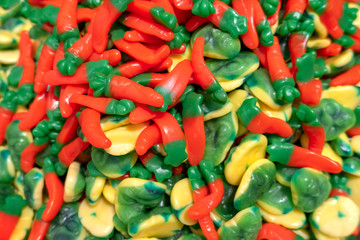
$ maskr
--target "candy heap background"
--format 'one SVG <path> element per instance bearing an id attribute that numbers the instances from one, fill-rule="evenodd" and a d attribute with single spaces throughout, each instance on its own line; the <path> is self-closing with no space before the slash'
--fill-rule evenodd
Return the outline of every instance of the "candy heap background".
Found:
<path id="1" fill-rule="evenodd" d="M 268 239 L 273 240 L 318 239 L 322 240 L 355 239 L 359 233 L 360 180 L 360 6 L 356 0 L 144 0 L 0 0 L 0 127 L 0 240 L 15 239 L 150 239 L 184 240 L 211 239 Z"/>

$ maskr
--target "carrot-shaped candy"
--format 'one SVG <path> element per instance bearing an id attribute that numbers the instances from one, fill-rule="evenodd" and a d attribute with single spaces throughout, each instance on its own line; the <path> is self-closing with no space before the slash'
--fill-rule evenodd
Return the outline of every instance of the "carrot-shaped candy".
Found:
<path id="1" fill-rule="evenodd" d="M 101 114 L 97 111 L 89 108 L 85 108 L 87 109 L 82 110 L 80 114 L 78 116 L 79 123 L 82 131 L 89 143 L 98 148 L 109 148 L 111 145 L 111 141 L 105 135 L 101 128 L 100 123 Z"/>
<path id="2" fill-rule="evenodd" d="M 278 3 L 275 13 L 270 16 L 267 17 L 267 18 L 269 22 L 270 26 L 273 26 L 278 23 L 280 10 L 281 8 L 281 4 L 282 0 L 279 0 Z M 274 3 L 277 1 L 271 1 Z M 264 10 L 266 14 L 266 10 L 264 8 Z M 265 2 L 267 1 L 262 1 Z"/>
<path id="3" fill-rule="evenodd" d="M 328 0 L 324 12 L 320 15 L 320 19 L 327 29 L 329 33 L 334 39 L 338 39 L 342 37 L 344 33 L 343 29 L 340 27 L 339 20 L 343 14 L 343 8 L 344 0 Z"/>
<path id="4" fill-rule="evenodd" d="M 40 145 L 35 145 L 34 143 L 30 143 L 23 151 L 21 154 L 21 160 L 20 162 L 21 166 L 21 170 L 26 173 L 30 171 L 32 169 L 35 162 L 35 158 L 38 153 L 45 149 L 48 144 L 49 143 L 47 143 Z"/>
<path id="5" fill-rule="evenodd" d="M 8 77 L 8 84 L 15 87 L 17 86 L 21 86 L 25 84 L 34 84 L 35 63 L 32 57 L 32 45 L 30 37 L 28 32 L 26 31 L 22 31 L 20 35 L 20 40 L 19 44 L 20 56 L 16 64 L 12 70 Z"/>
<path id="6" fill-rule="evenodd" d="M 341 164 L 329 158 L 322 155 L 309 150 L 284 141 L 275 141 L 267 147 L 267 151 L 269 155 L 268 159 L 274 162 L 278 162 L 285 165 L 295 167 L 308 167 L 316 169 L 321 171 L 325 171 L 331 173 L 339 173 L 343 170 Z"/>
<path id="7" fill-rule="evenodd" d="M 164 80 L 159 83 L 154 89 L 157 92 L 164 98 L 164 103 L 158 110 L 163 112 L 167 110 L 169 106 L 175 104 L 182 94 L 188 84 L 190 78 L 193 72 L 191 61 L 187 60 L 183 60 L 178 64 L 176 66 L 167 76 Z"/>
<path id="8" fill-rule="evenodd" d="M 218 0 L 213 1 L 213 5 L 215 9 L 215 13 L 210 15 L 206 18 L 216 26 L 223 31 L 227 32 L 234 38 L 240 37 L 238 36 L 245 33 L 246 33 L 247 29 L 246 21 L 247 21 L 245 16 L 240 15 L 233 9 L 223 2 Z"/>
<path id="9" fill-rule="evenodd" d="M 19 129 L 23 131 L 28 130 L 32 128 L 46 116 L 46 110 L 47 95 L 46 93 L 42 93 L 37 95 L 34 100 L 31 104 L 28 111 L 27 110 L 26 114 L 19 124 Z"/>
<path id="10" fill-rule="evenodd" d="M 187 11 L 192 10 L 193 6 L 194 5 L 193 0 L 173 0 L 173 2 L 172 2 L 176 9 L 183 10 L 183 11 Z"/>
<path id="11" fill-rule="evenodd" d="M 160 94 L 151 88 L 143 86 L 125 77 L 115 75 L 111 76 L 106 76 L 100 73 L 95 73 L 93 77 L 90 80 L 90 86 L 94 91 L 94 96 L 99 96 L 103 95 L 117 99 L 126 99 L 130 100 L 134 102 L 141 103 L 156 107 L 160 107 L 164 104 L 164 100 L 161 94 Z"/>
<path id="12" fill-rule="evenodd" d="M 280 1 L 278 0 L 264 0 L 266 1 L 261 1 L 260 3 L 263 10 L 264 14 L 266 14 L 266 16 L 270 16 L 276 13 L 278 6 L 280 5 Z"/>
<path id="13" fill-rule="evenodd" d="M 349 70 L 343 73 L 338 75 L 331 80 L 330 82 L 330 86 L 337 86 L 352 85 L 356 85 L 359 81 L 360 83 L 360 64 L 357 64 L 354 66 Z"/>
<path id="14" fill-rule="evenodd" d="M 105 50 L 108 42 L 108 34 L 113 24 L 117 19 L 127 8 L 127 5 L 134 0 L 117 1 L 113 0 L 104 0 L 101 6 L 98 7 L 96 11 L 93 26 L 93 32 L 96 33 L 93 37 L 93 47 L 96 52 L 100 54 Z"/>
<path id="15" fill-rule="evenodd" d="M 298 240 L 303 239 L 298 236 L 292 231 L 282 226 L 278 225 L 274 223 L 264 223 L 257 236 L 256 240 L 266 240 L 264 239 L 271 240 Z"/>
<path id="16" fill-rule="evenodd" d="M 159 155 L 154 154 L 152 151 L 149 151 L 144 154 L 145 155 L 139 156 L 139 158 L 141 162 L 147 170 L 153 173 L 154 173 L 155 177 L 158 182 L 162 182 L 162 181 L 171 177 L 173 173 L 172 171 L 172 167 L 168 165 L 163 162 L 163 157 Z"/>
<path id="17" fill-rule="evenodd" d="M 164 41 L 154 36 L 141 32 L 137 30 L 132 30 L 130 31 L 126 31 L 124 35 L 124 39 L 127 41 L 132 42 L 140 42 L 154 44 L 160 44 L 164 43 Z"/>
<path id="18" fill-rule="evenodd" d="M 78 95 L 85 94 L 88 90 L 89 89 L 87 85 L 83 84 L 84 85 L 65 85 L 61 86 L 59 102 L 59 106 L 61 114 L 64 118 L 66 118 L 72 115 L 75 111 L 77 107 L 77 105 L 73 103 L 70 102 L 70 98 L 74 95 Z"/>
<path id="19" fill-rule="evenodd" d="M 121 54 L 119 50 L 115 49 L 111 49 L 109 50 L 102 52 L 104 53 L 99 54 L 95 52 L 89 57 L 88 61 L 97 61 L 104 60 L 104 59 L 108 61 L 110 66 L 115 66 L 119 64 L 121 60 Z"/>
<path id="20" fill-rule="evenodd" d="M 253 6 L 252 1 L 238 0 L 233 0 L 232 5 L 233 9 L 240 15 L 245 16 L 247 19 L 246 26 L 247 24 L 248 29 L 244 34 L 240 35 L 241 38 L 246 47 L 250 49 L 254 49 L 258 47 L 259 43 L 259 39 L 254 21 Z"/>
<path id="21" fill-rule="evenodd" d="M 185 26 L 188 31 L 191 32 L 195 31 L 195 30 L 209 21 L 206 17 L 202 17 L 194 15 L 186 22 Z"/>
<path id="22" fill-rule="evenodd" d="M 64 75 L 60 72 L 56 70 L 52 70 L 47 72 L 44 77 L 44 83 L 48 84 L 49 85 L 69 85 L 88 84 L 90 76 L 97 72 L 108 74 L 114 69 L 110 66 L 108 61 L 104 59 L 104 60 L 95 61 L 91 61 L 81 64 L 80 66 L 72 76 Z"/>
<path id="23" fill-rule="evenodd" d="M 41 94 L 45 92 L 47 85 L 43 82 L 44 74 L 52 69 L 55 57 L 56 50 L 58 47 L 59 43 L 57 38 L 56 33 L 47 38 L 42 48 L 39 59 L 37 65 L 36 74 L 34 80 L 34 91 L 37 93 Z"/>
<path id="24" fill-rule="evenodd" d="M 156 117 L 152 119 L 159 128 L 161 132 L 162 138 L 162 142 L 164 145 L 164 149 L 167 154 L 165 157 L 164 162 L 167 164 L 175 167 L 180 165 L 183 161 L 187 159 L 187 154 L 185 150 L 186 147 L 184 135 L 177 121 L 170 113 L 166 112 L 158 112 Z"/>
<path id="25" fill-rule="evenodd" d="M 43 167 L 45 175 L 45 184 L 49 195 L 49 199 L 43 212 L 41 217 L 43 221 L 47 222 L 51 222 L 55 217 L 61 208 L 63 203 L 63 199 L 64 189 L 63 185 L 59 178 L 56 174 L 55 171 L 54 166 L 51 159 L 49 157 L 45 157 L 43 164 Z"/>
<path id="26" fill-rule="evenodd" d="M 143 104 L 139 104 L 129 115 L 129 120 L 132 124 L 136 124 L 144 122 L 152 119 L 156 116 L 156 112 L 152 111 L 147 105 Z"/>
<path id="27" fill-rule="evenodd" d="M 250 98 L 245 100 L 237 111 L 238 117 L 239 115 L 240 120 L 243 124 L 250 132 L 262 134 L 262 133 L 277 134 L 283 137 L 290 137 L 292 134 L 292 130 L 288 123 L 280 119 L 268 116 L 262 112 L 261 112 L 260 108 L 256 106 L 257 98 Z"/>
<path id="28" fill-rule="evenodd" d="M 93 23 L 90 23 L 88 28 L 89 28 L 88 32 L 82 37 L 75 42 L 68 48 L 64 45 L 66 50 L 65 55 L 64 53 L 64 58 L 60 60 L 57 64 L 57 69 L 64 75 L 74 75 L 78 67 L 90 57 L 93 53 L 94 52 L 92 44 L 93 39 L 93 35 L 91 30 L 92 24 Z"/>
<path id="29" fill-rule="evenodd" d="M 254 16 L 254 22 L 259 38 L 260 44 L 264 46 L 270 46 L 273 44 L 274 38 L 270 25 L 258 0 L 252 0 Z"/>
<path id="30" fill-rule="evenodd" d="M 21 215 L 22 209 L 25 205 L 26 207 L 26 202 L 20 195 L 14 194 L 15 195 L 10 195 L 5 198 L 5 202 L 4 203 L 0 205 L 0 223 L 1 229 L 0 240 L 9 240 L 18 222 Z"/>
<path id="31" fill-rule="evenodd" d="M 126 99 L 119 100 L 111 98 L 103 97 L 95 97 L 83 95 L 74 95 L 70 98 L 70 102 L 94 109 L 95 110 L 101 113 L 103 113 L 111 115 L 124 115 L 129 113 L 135 108 L 135 104 L 131 101 Z"/>
<path id="32" fill-rule="evenodd" d="M 146 33 L 150 35 L 155 36 L 163 40 L 168 41 L 172 40 L 174 37 L 174 33 L 169 29 L 157 23 L 152 20 L 144 18 L 145 17 L 140 17 L 140 15 L 136 15 L 131 13 L 129 14 L 124 15 L 120 18 L 120 22 L 121 22 L 126 26 L 142 32 Z"/>
<path id="33" fill-rule="evenodd" d="M 309 107 L 307 105 L 301 104 L 298 108 L 296 112 L 296 116 L 302 121 L 302 127 L 304 131 L 307 135 L 309 140 L 309 144 L 308 149 L 316 153 L 321 154 L 322 151 L 325 143 L 325 131 L 315 112 Z"/>
<path id="34" fill-rule="evenodd" d="M 185 135 L 188 154 L 188 160 L 191 165 L 195 166 L 199 164 L 203 157 L 205 149 L 205 140 L 204 117 L 204 113 L 201 104 L 203 100 L 203 96 L 192 92 L 186 95 L 185 99 L 182 103 L 182 113 L 183 127 Z"/>
<path id="35" fill-rule="evenodd" d="M 269 71 L 273 86 L 276 92 L 276 98 L 287 103 L 292 103 L 294 99 L 300 96 L 299 91 L 295 87 L 295 82 L 289 69 L 286 64 L 281 51 L 279 41 L 277 37 L 274 37 L 274 43 L 271 47 L 266 47 L 266 59 L 267 67 Z"/>
<path id="36" fill-rule="evenodd" d="M 194 204 L 199 204 L 200 201 L 208 196 L 208 188 L 205 183 L 203 179 L 198 166 L 193 166 L 187 169 L 189 170 L 187 171 L 191 186 L 193 192 L 193 196 Z M 216 240 L 219 238 L 213 222 L 211 218 L 210 219 L 210 214 L 209 214 L 198 220 L 200 226 L 206 238 L 212 240 Z"/>
<path id="37" fill-rule="evenodd" d="M 195 40 L 192 51 L 192 64 L 194 72 L 195 79 L 195 83 L 199 84 L 214 100 L 221 103 L 225 103 L 227 99 L 227 95 L 226 93 L 217 81 L 212 73 L 208 68 L 205 63 L 203 54 L 204 52 L 204 47 L 205 41 L 203 37 L 197 37 Z"/>
<path id="38" fill-rule="evenodd" d="M 6 130 L 8 126 L 11 122 L 15 112 L 17 108 L 17 105 L 14 100 L 16 96 L 16 93 L 12 91 L 7 91 L 4 95 L 2 100 L 0 103 L 0 145 L 5 140 L 5 136 Z"/>
<path id="39" fill-rule="evenodd" d="M 128 4 L 127 12 L 128 11 L 138 15 L 154 21 L 166 27 L 167 28 L 171 29 L 175 28 L 177 22 L 176 15 L 175 17 L 173 10 L 172 12 L 168 12 L 163 8 L 165 7 L 160 6 L 156 3 L 151 1 L 137 0 L 134 1 Z"/>
<path id="40" fill-rule="evenodd" d="M 292 61 L 293 65 L 293 74 L 299 88 L 300 92 L 301 99 L 304 104 L 317 105 L 320 101 L 322 89 L 321 84 L 321 80 L 314 78 L 314 74 L 315 58 L 316 53 L 312 52 L 306 53 L 307 41 L 309 37 L 309 32 L 301 31 L 303 32 L 292 33 L 289 39 L 289 48 Z M 310 26 L 308 30 L 310 31 Z"/>
<path id="41" fill-rule="evenodd" d="M 199 165 L 202 175 L 205 179 L 207 183 L 210 193 L 209 195 L 203 198 L 199 201 L 195 203 L 189 208 L 188 215 L 191 219 L 198 220 L 208 215 L 221 201 L 223 197 L 224 193 L 224 188 L 222 180 L 219 176 L 214 170 L 214 166 L 211 160 L 202 160 Z"/>
<path id="42" fill-rule="evenodd" d="M 33 221 L 31 228 L 30 234 L 29 235 L 28 240 L 42 240 L 44 239 L 48 229 L 50 225 L 50 222 L 43 221 L 42 218 L 43 211 L 45 210 L 45 205 L 43 205 L 37 210 L 35 218 Z"/>
<path id="43" fill-rule="evenodd" d="M 130 79 L 144 86 L 152 87 L 156 87 L 158 84 L 166 79 L 168 75 L 168 73 L 142 73 Z"/>
<path id="44" fill-rule="evenodd" d="M 294 32 L 297 28 L 298 23 L 302 16 L 307 5 L 308 0 L 288 0 L 290 1 L 286 1 L 284 18 L 281 24 L 278 29 L 278 33 L 282 36 Z"/>
<path id="45" fill-rule="evenodd" d="M 144 155 L 152 146 L 157 144 L 162 143 L 162 137 L 161 132 L 157 125 L 153 124 L 147 127 L 141 132 L 136 141 L 135 148 L 136 151 L 139 156 Z"/>
<path id="46" fill-rule="evenodd" d="M 332 43 L 330 45 L 324 48 L 318 49 L 317 51 L 317 55 L 320 56 L 330 57 L 331 56 L 336 56 L 341 53 L 342 47 L 340 44 Z"/>
<path id="47" fill-rule="evenodd" d="M 59 160 L 63 165 L 68 166 L 76 159 L 76 157 L 86 149 L 88 148 L 89 144 L 89 142 L 85 142 L 79 137 L 77 137 L 71 142 L 64 146 L 60 151 L 58 155 L 59 159 Z"/>
<path id="48" fill-rule="evenodd" d="M 172 64 L 172 59 L 168 57 L 163 60 L 163 61 L 156 65 L 150 64 L 145 63 L 137 60 L 131 61 L 121 64 L 115 68 L 113 73 L 117 75 L 120 75 L 129 78 L 131 78 L 145 72 L 161 72 L 168 69 Z"/>
<path id="49" fill-rule="evenodd" d="M 73 140 L 77 135 L 77 128 L 79 126 L 75 111 L 71 116 L 67 118 L 62 128 L 56 138 L 56 140 L 51 146 L 51 153 L 57 155 L 63 146 L 67 143 Z"/>
<path id="50" fill-rule="evenodd" d="M 79 39 L 79 34 L 80 36 L 79 29 L 77 23 L 76 14 L 77 10 L 78 0 L 63 0 L 60 9 L 56 23 L 57 31 L 58 32 L 60 41 L 64 42 L 64 46 L 67 50 L 73 43 Z"/>

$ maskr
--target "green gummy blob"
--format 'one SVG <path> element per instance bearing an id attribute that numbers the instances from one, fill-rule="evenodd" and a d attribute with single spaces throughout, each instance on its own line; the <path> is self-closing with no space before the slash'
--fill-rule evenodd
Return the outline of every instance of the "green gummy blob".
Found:
<path id="1" fill-rule="evenodd" d="M 309 0 L 309 4 L 312 9 L 317 13 L 320 14 L 322 14 L 325 9 L 327 5 L 327 0 Z"/>
<path id="2" fill-rule="evenodd" d="M 354 24 L 353 26 L 353 22 L 356 18 L 358 9 L 356 8 L 349 8 L 349 4 L 347 2 L 343 4 L 343 12 L 342 16 L 339 20 L 339 24 L 342 29 L 343 29 L 345 33 L 350 34 L 350 35 L 355 33 L 357 29 L 357 28 Z"/>
<path id="3" fill-rule="evenodd" d="M 351 157 L 343 160 L 343 171 L 350 174 L 357 176 L 360 176 L 360 158 L 356 157 Z"/>
<path id="4" fill-rule="evenodd" d="M 233 219 L 229 221 L 228 220 L 229 224 L 226 223 L 220 227 L 218 231 L 220 239 L 234 239 L 249 240 L 256 239 L 257 234 L 261 227 L 262 223 L 262 219 L 258 207 L 252 206 L 241 211 L 237 213 Z"/>
<path id="5" fill-rule="evenodd" d="M 13 186 L 7 183 L 0 182 L 0 206 L 6 203 L 5 202 L 5 201 L 7 197 L 14 194 L 15 192 L 15 190 Z"/>
<path id="6" fill-rule="evenodd" d="M 263 193 L 261 197 L 257 201 L 259 205 L 265 204 L 277 209 L 281 214 L 285 214 L 288 213 L 294 209 L 294 205 L 292 201 L 291 192 L 290 188 L 284 186 L 276 182 L 274 182 L 268 191 Z"/>
<path id="7" fill-rule="evenodd" d="M 192 12 L 195 16 L 196 15 L 203 17 L 208 17 L 210 14 L 214 14 L 216 10 L 215 9 L 212 3 L 213 3 L 213 0 L 194 0 L 193 3 Z"/>
<path id="8" fill-rule="evenodd" d="M 66 239 L 69 240 L 80 240 L 80 235 L 84 230 L 78 216 L 79 202 L 75 202 L 73 203 L 65 203 L 62 207 L 57 215 L 52 221 L 47 232 L 46 237 L 47 239 L 52 240 Z"/>
<path id="9" fill-rule="evenodd" d="M 236 119 L 233 113 L 229 113 L 221 117 L 209 120 L 205 122 L 205 128 L 206 142 L 204 154 L 203 159 L 206 160 L 211 160 L 215 166 L 221 163 L 225 158 L 227 153 L 234 141 L 236 137 L 237 130 L 237 126 Z"/>
<path id="10" fill-rule="evenodd" d="M 0 150 L 0 183 L 10 183 L 14 180 L 15 174 L 14 164 L 13 163 L 10 156 L 10 152 L 9 150 L 4 148 Z"/>
<path id="11" fill-rule="evenodd" d="M 2 212 L 9 215 L 16 216 L 20 217 L 22 209 L 26 204 L 26 202 L 21 196 L 17 194 L 13 194 L 6 197 L 4 203 L 0 205 L 0 212 Z"/>
<path id="12" fill-rule="evenodd" d="M 186 44 L 189 42 L 190 38 L 190 34 L 185 27 L 186 26 L 180 25 L 176 25 L 176 27 L 172 30 L 174 34 L 174 38 L 171 40 L 166 42 L 170 49 L 180 48 L 182 44 Z"/>
<path id="13" fill-rule="evenodd" d="M 290 185 L 291 179 L 293 175 L 299 168 L 286 166 L 287 165 L 277 164 L 276 167 L 276 180 L 280 183 L 285 186 L 290 187 Z"/>
<path id="14" fill-rule="evenodd" d="M 240 43 L 239 38 L 233 39 L 230 34 L 223 31 L 215 27 L 211 24 L 208 24 L 200 28 L 193 33 L 191 37 L 191 45 L 193 46 L 194 42 L 197 37 L 204 37 L 205 41 L 204 52 L 204 56 L 212 58 L 221 59 L 229 59 L 234 57 L 239 54 L 241 47 Z"/>
<path id="15" fill-rule="evenodd" d="M 324 128 L 326 136 L 326 141 L 330 141 L 336 139 L 339 135 L 341 133 L 347 130 L 354 125 L 355 121 L 355 116 L 354 112 L 350 109 L 342 106 L 340 103 L 333 99 L 322 99 L 318 106 L 313 107 L 313 109 L 317 115 L 321 123 Z"/>
<path id="16" fill-rule="evenodd" d="M 43 194 L 42 193 L 44 185 L 44 176 L 43 172 L 39 169 L 37 168 L 33 168 L 32 170 L 25 174 L 24 181 L 24 192 L 26 200 L 28 204 L 31 208 L 36 209 L 39 207 L 39 200 L 42 201 L 42 196 L 38 196 Z"/>
<path id="17" fill-rule="evenodd" d="M 337 138 L 331 142 L 331 146 L 332 148 L 339 156 L 344 157 L 349 157 L 353 155 L 353 151 L 349 142 L 347 142 L 340 138 Z"/>
<path id="18" fill-rule="evenodd" d="M 170 178 L 172 175 L 172 168 L 171 166 L 164 163 L 163 161 L 164 161 L 163 157 L 159 155 L 156 155 L 147 161 L 145 165 L 146 169 L 153 173 L 154 173 L 155 177 L 158 182 L 162 182 L 166 179 Z"/>
<path id="19" fill-rule="evenodd" d="M 170 13 L 166 12 L 163 7 L 157 6 L 159 7 L 154 7 L 150 9 L 150 13 L 153 19 L 154 20 L 158 23 L 170 29 L 171 29 L 175 28 L 177 24 L 177 20 L 175 15 Z"/>
<path id="20" fill-rule="evenodd" d="M 21 77 L 22 77 L 23 71 L 24 70 L 23 66 L 14 66 L 11 70 L 11 71 L 8 77 L 8 82 L 9 86 L 13 86 L 13 87 L 17 86 L 20 81 Z"/>
<path id="21" fill-rule="evenodd" d="M 246 33 L 248 28 L 246 23 L 247 19 L 247 18 L 243 16 L 238 14 L 234 9 L 230 8 L 228 8 L 224 13 L 221 19 L 220 20 L 219 27 L 221 30 L 229 33 L 233 39 L 237 39 L 240 35 Z"/>
<path id="22" fill-rule="evenodd" d="M 268 191 L 270 187 L 273 183 L 275 178 L 276 170 L 275 164 L 271 162 L 266 162 L 254 168 L 250 166 L 246 171 L 241 181 L 238 189 L 236 195 L 235 193 L 234 205 L 237 210 L 242 210 L 251 206 L 255 204 L 256 201 L 263 193 Z M 245 189 L 242 189 L 242 193 L 238 194 L 239 190 L 244 187 L 242 186 L 246 186 Z M 255 161 L 252 165 L 257 163 Z M 247 173 L 250 171 L 251 175 Z"/>
<path id="23" fill-rule="evenodd" d="M 259 60 L 257 56 L 251 52 L 245 51 L 240 53 L 234 57 L 230 59 L 210 59 L 205 62 L 207 66 L 214 76 L 218 81 L 225 80 L 229 81 L 239 79 L 248 76 L 255 70 L 256 70 L 259 65 Z"/>
<path id="24" fill-rule="evenodd" d="M 134 158 L 137 158 L 137 155 L 135 151 L 133 151 L 127 154 L 119 156 L 114 156 L 107 153 L 102 149 L 94 147 L 92 147 L 91 154 L 92 160 L 95 166 L 100 172 L 106 176 L 111 178 L 115 178 L 120 177 L 129 171 L 134 164 L 135 163 Z"/>
<path id="25" fill-rule="evenodd" d="M 136 163 L 130 170 L 130 175 L 131 177 L 143 179 L 147 179 L 151 178 L 152 175 L 150 171 L 149 171 L 140 163 Z"/>
<path id="26" fill-rule="evenodd" d="M 165 195 L 165 190 L 154 184 L 154 182 L 145 180 L 143 184 L 131 187 L 123 187 L 119 185 L 116 189 L 116 197 L 115 208 L 116 214 L 121 222 L 128 224 L 131 219 L 140 215 L 144 214 L 146 209 L 151 208 L 156 208 L 163 199 Z"/>
<path id="27" fill-rule="evenodd" d="M 274 14 L 276 12 L 279 2 L 279 0 L 260 0 L 260 3 L 264 12 L 267 15 L 265 16 L 270 16 Z"/>
<path id="28" fill-rule="evenodd" d="M 16 170 L 20 170 L 20 159 L 22 151 L 30 144 L 31 134 L 31 133 L 27 131 L 23 132 L 18 127 L 19 121 L 17 120 L 11 123 L 7 128 L 5 136 L 6 140 L 7 138 L 8 147 L 12 161 L 14 162 L 15 168 Z"/>
<path id="29" fill-rule="evenodd" d="M 301 168 L 295 172 L 291 180 L 291 191 L 294 204 L 299 210 L 303 211 L 308 213 L 313 211 L 325 201 L 328 197 L 331 190 L 331 186 L 330 182 L 322 172 L 308 168 Z"/>

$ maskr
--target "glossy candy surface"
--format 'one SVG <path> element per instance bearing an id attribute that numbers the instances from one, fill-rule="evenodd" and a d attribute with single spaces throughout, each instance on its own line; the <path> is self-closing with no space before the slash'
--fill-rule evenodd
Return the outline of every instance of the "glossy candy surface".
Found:
<path id="1" fill-rule="evenodd" d="M 232 239 L 251 240 L 260 239 L 279 240 L 312 239 L 351 240 L 359 237 L 360 171 L 360 2 L 354 0 L 48 0 L 2 0 L 0 4 L 0 240 L 36 239 L 111 240 L 225 240 Z"/>

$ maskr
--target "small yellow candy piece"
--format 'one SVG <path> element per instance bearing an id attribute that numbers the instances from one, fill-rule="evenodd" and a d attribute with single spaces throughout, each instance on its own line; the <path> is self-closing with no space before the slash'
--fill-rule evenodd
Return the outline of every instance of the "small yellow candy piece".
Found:
<path id="1" fill-rule="evenodd" d="M 100 122 L 100 125 L 103 132 L 126 125 L 130 124 L 130 120 L 129 120 L 128 116 L 109 116 L 102 118 Z"/>
<path id="2" fill-rule="evenodd" d="M 95 206 L 91 205 L 85 198 L 80 205 L 78 214 L 82 224 L 93 236 L 100 237 L 105 237 L 109 236 L 112 232 L 114 228 L 113 217 L 115 213 L 114 206 L 108 202 L 102 197 L 101 197 L 98 202 Z"/>
<path id="3" fill-rule="evenodd" d="M 261 111 L 270 117 L 278 118 L 284 121 L 288 121 L 291 117 L 292 113 L 292 108 L 291 104 L 286 105 L 282 106 L 278 109 L 276 109 L 276 110 L 269 107 L 265 104 L 258 100 Z"/>
<path id="4" fill-rule="evenodd" d="M 1 50 L 0 53 L 0 64 L 8 65 L 13 64 L 14 64 L 18 61 L 20 54 L 20 53 L 19 49 L 15 49 L 13 50 Z"/>
<path id="5" fill-rule="evenodd" d="M 360 91 L 359 87 L 353 86 L 338 86 L 334 87 L 330 87 L 330 88 L 323 91 L 321 96 L 322 100 L 324 98 L 329 98 L 333 99 L 337 101 L 345 107 L 349 108 L 353 110 L 359 105 L 360 101 Z"/>
<path id="6" fill-rule="evenodd" d="M 89 194 L 87 194 L 88 200 L 93 204 L 97 203 L 97 202 L 101 195 L 104 188 L 106 182 L 106 178 L 102 177 L 96 177 L 95 181 L 92 183 L 91 188 Z"/>
<path id="7" fill-rule="evenodd" d="M 347 187 L 350 188 L 350 192 L 349 197 L 354 201 L 356 205 L 360 208 L 360 177 L 355 176 L 351 175 L 347 175 L 348 179 L 348 181 L 346 184 Z"/>
<path id="8" fill-rule="evenodd" d="M 245 77 L 239 79 L 228 81 L 230 80 L 225 80 L 223 81 L 219 80 L 219 82 L 220 86 L 225 90 L 223 91 L 229 92 L 239 87 L 244 83 L 245 79 Z"/>
<path id="9" fill-rule="evenodd" d="M 334 237 L 329 236 L 316 229 L 315 227 L 311 225 L 311 229 L 317 240 L 340 240 L 340 238 Z"/>
<path id="10" fill-rule="evenodd" d="M 320 38 L 326 38 L 328 34 L 327 28 L 325 26 L 321 21 L 319 15 L 315 12 L 309 8 L 308 7 L 307 12 L 312 16 L 314 23 L 315 27 L 315 31 L 319 37 Z"/>
<path id="11" fill-rule="evenodd" d="M 227 114 L 233 109 L 233 105 L 231 101 L 228 101 L 223 107 L 217 110 L 209 112 L 209 113 L 204 116 L 204 121 L 207 121 L 216 118 L 218 118 Z"/>
<path id="12" fill-rule="evenodd" d="M 329 72 L 331 70 L 330 66 L 337 67 L 339 68 L 340 67 L 344 66 L 350 62 L 353 59 L 354 53 L 351 49 L 347 49 L 338 55 L 333 57 L 328 58 L 325 60 L 326 66 Z"/>
<path id="13" fill-rule="evenodd" d="M 192 191 L 189 179 L 188 178 L 184 178 L 177 182 L 174 186 L 171 192 L 170 198 L 171 204 L 172 207 L 176 216 L 183 224 L 191 226 L 197 223 L 198 222 L 188 217 L 188 211 L 191 206 L 192 206 L 193 202 Z"/>
<path id="14" fill-rule="evenodd" d="M 129 124 L 125 126 L 119 127 L 105 132 L 106 137 L 107 137 L 111 140 L 112 144 L 110 148 L 105 149 L 106 152 L 112 155 L 117 156 L 124 155 L 134 150 L 135 150 L 135 144 L 137 139 L 139 135 L 149 124 L 149 122 L 145 122 L 147 123 L 135 124 Z"/>
<path id="15" fill-rule="evenodd" d="M 63 195 L 64 202 L 70 202 L 75 201 L 79 199 L 79 194 L 81 194 L 85 187 L 85 181 L 83 176 L 80 176 L 83 179 L 77 179 L 79 178 L 79 174 L 81 175 L 80 170 L 81 164 L 78 162 L 73 162 L 69 166 L 64 185 L 64 197 Z M 80 192 L 74 192 L 74 190 L 78 190 Z"/>
<path id="16" fill-rule="evenodd" d="M 235 90 L 228 94 L 228 96 L 229 100 L 233 103 L 233 107 L 232 111 L 235 113 L 239 108 L 248 95 L 247 91 L 243 90 Z M 239 129 L 238 127 L 237 137 L 240 136 L 241 136 L 247 132 L 249 131 L 240 123 L 239 124 Z"/>
<path id="17" fill-rule="evenodd" d="M 360 135 L 352 137 L 351 142 L 350 140 L 351 147 L 355 154 L 360 155 Z"/>
<path id="18" fill-rule="evenodd" d="M 277 224 L 289 229 L 295 229 L 293 230 L 299 229 L 305 226 L 306 222 L 306 217 L 305 213 L 296 208 L 288 213 L 287 214 L 279 215 L 275 215 L 268 212 L 260 207 L 259 206 L 260 212 L 265 221 Z"/>
<path id="19" fill-rule="evenodd" d="M 321 205 L 311 214 L 310 221 L 313 226 L 323 233 L 331 237 L 340 237 L 338 238 L 349 236 L 356 228 L 359 222 L 359 208 L 350 198 L 342 196 L 335 196 L 328 199 Z"/>
<path id="20" fill-rule="evenodd" d="M 238 145 L 230 157 L 226 160 L 224 173 L 227 181 L 233 185 L 239 185 L 242 177 L 245 171 L 248 167 L 250 165 L 256 161 L 265 157 L 267 144 L 267 139 L 264 135 L 258 134 L 248 134 L 242 141 L 239 146 Z"/>
<path id="21" fill-rule="evenodd" d="M 116 190 L 110 183 L 111 182 L 107 181 L 103 189 L 103 195 L 106 200 L 112 204 L 115 204 Z"/>
<path id="22" fill-rule="evenodd" d="M 307 46 L 310 48 L 315 49 L 319 49 L 327 47 L 331 44 L 331 39 L 327 38 L 321 38 L 315 37 L 311 37 L 308 42 Z"/>
<path id="23" fill-rule="evenodd" d="M 139 230 L 135 233 L 131 233 L 131 223 L 129 227 L 128 227 L 130 235 L 133 237 L 157 237 L 162 238 L 169 237 L 175 235 L 177 231 L 182 230 L 180 229 L 184 226 L 183 225 L 176 217 L 173 213 L 172 214 L 164 216 L 162 214 L 158 214 L 154 215 L 147 219 L 141 222 L 136 226 Z"/>
<path id="24" fill-rule="evenodd" d="M 184 60 L 192 60 L 191 53 L 192 53 L 191 48 L 190 46 L 186 46 L 186 49 L 184 53 L 182 54 L 178 54 L 170 55 L 170 57 L 172 60 L 172 64 L 169 68 L 168 71 L 170 72 L 175 68 L 177 64 Z"/>
<path id="25" fill-rule="evenodd" d="M 30 229 L 32 224 L 32 220 L 34 215 L 34 211 L 28 206 L 26 206 L 22 209 L 21 214 L 21 215 L 17 223 L 9 240 L 20 240 L 25 239 L 26 236 Z"/>

